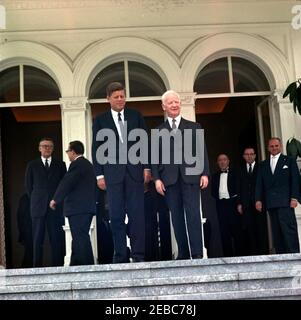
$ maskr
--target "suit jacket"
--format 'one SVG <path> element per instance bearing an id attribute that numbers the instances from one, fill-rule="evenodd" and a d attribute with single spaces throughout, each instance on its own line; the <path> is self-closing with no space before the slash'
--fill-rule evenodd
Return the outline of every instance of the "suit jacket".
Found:
<path id="1" fill-rule="evenodd" d="M 229 169 L 227 183 L 228 190 L 230 198 L 236 198 L 237 196 L 237 175 L 234 169 L 230 168 Z M 219 200 L 219 191 L 220 179 L 221 171 L 217 171 L 219 172 L 214 173 L 211 180 L 211 192 L 213 197 L 217 200 Z"/>
<path id="2" fill-rule="evenodd" d="M 133 179 L 138 182 L 143 182 L 143 172 L 144 168 L 148 168 L 151 166 L 144 164 L 139 163 L 137 164 L 119 164 L 119 159 L 118 150 L 120 142 L 118 132 L 116 127 L 110 110 L 107 112 L 99 116 L 94 120 L 93 127 L 93 136 L 92 153 L 93 163 L 96 175 L 97 176 L 104 175 L 107 184 L 113 184 L 122 182 L 124 178 L 127 169 Z M 98 163 L 96 156 L 97 150 L 104 142 L 96 141 L 96 135 L 100 129 L 111 129 L 115 133 L 116 143 L 116 164 L 108 163 L 103 165 Z M 138 111 L 132 109 L 124 108 L 124 120 L 127 121 L 127 134 L 134 129 L 143 129 L 147 133 L 146 125 L 142 116 Z M 135 141 L 127 141 L 127 152 L 135 142 Z M 106 152 L 105 156 L 108 156 L 108 153 Z"/>
<path id="3" fill-rule="evenodd" d="M 255 205 L 255 193 L 256 181 L 258 170 L 258 165 L 259 164 L 255 163 L 252 174 L 251 175 L 248 173 L 246 164 L 241 167 L 239 172 L 238 187 L 238 195 L 237 200 L 238 204 L 240 204 L 245 208 L 254 207 Z"/>
<path id="4" fill-rule="evenodd" d="M 204 146 L 204 165 L 203 170 L 201 173 L 193 175 L 187 174 L 186 169 L 195 167 L 195 164 L 191 164 L 185 163 L 184 151 L 185 146 L 184 141 L 184 129 L 191 129 L 192 131 L 192 151 L 192 155 L 195 155 L 197 142 L 196 137 L 196 129 L 202 129 L 200 124 L 195 122 L 189 121 L 183 118 L 181 118 L 178 130 L 180 130 L 182 134 L 182 163 L 180 164 L 174 163 L 174 153 L 175 144 L 171 141 L 174 139 L 170 139 L 170 164 L 164 164 L 162 160 L 162 155 L 164 147 L 162 143 L 162 139 L 159 140 L 159 164 L 152 164 L 152 173 L 154 180 L 161 179 L 165 186 L 173 185 L 177 182 L 179 174 L 180 174 L 184 182 L 188 184 L 199 184 L 201 175 L 209 176 L 209 165 L 207 151 L 205 143 Z M 170 132 L 172 130 L 167 119 L 165 122 L 161 124 L 158 128 L 159 130 L 166 129 Z"/>
<path id="5" fill-rule="evenodd" d="M 96 179 L 94 169 L 92 164 L 88 160 L 83 157 L 79 157 L 74 161 L 72 161 L 68 170 L 68 171 L 60 183 L 55 193 L 53 198 L 58 204 L 64 202 L 64 212 L 65 216 L 77 215 L 78 214 L 96 214 Z"/>
<path id="6" fill-rule="evenodd" d="M 273 175 L 270 166 L 270 157 L 260 163 L 256 183 L 255 197 L 255 201 L 261 201 L 265 200 L 266 205 L 267 209 L 282 207 L 290 207 L 290 201 L 292 198 L 296 199 L 300 201 L 299 184 L 299 173 L 296 161 L 292 158 L 282 154 L 280 154 L 278 161 Z"/>
<path id="7" fill-rule="evenodd" d="M 52 158 L 51 165 L 47 171 L 40 157 L 39 159 L 32 160 L 27 166 L 25 176 L 25 187 L 28 194 L 30 198 L 30 211 L 32 217 L 40 217 L 45 216 L 49 207 L 49 203 L 52 198 L 59 183 L 65 174 L 66 172 L 66 167 L 63 161 Z M 58 207 L 58 211 L 63 208 Z"/>

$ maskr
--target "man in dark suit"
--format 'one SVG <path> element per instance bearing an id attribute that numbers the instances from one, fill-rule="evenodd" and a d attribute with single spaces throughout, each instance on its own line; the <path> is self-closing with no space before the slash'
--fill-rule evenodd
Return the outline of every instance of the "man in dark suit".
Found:
<path id="1" fill-rule="evenodd" d="M 255 160 L 256 158 L 256 154 L 253 147 L 248 147 L 244 149 L 243 157 L 246 163 L 240 168 L 238 184 L 237 210 L 242 215 L 242 224 L 244 243 L 244 255 L 257 255 L 268 254 L 268 242 L 267 221 L 266 212 L 264 211 L 260 212 L 255 209 L 255 192 L 256 180 L 258 169 L 258 165 Z"/>
<path id="2" fill-rule="evenodd" d="M 72 252 L 70 265 L 87 265 L 94 264 L 93 252 L 89 234 L 90 227 L 93 216 L 96 212 L 96 179 L 93 166 L 88 160 L 83 157 L 84 151 L 84 145 L 79 141 L 73 141 L 69 143 L 69 147 L 67 151 L 68 156 L 71 163 L 68 171 L 60 183 L 50 203 L 50 208 L 55 210 L 58 204 L 62 203 L 64 200 L 64 214 L 68 217 L 72 238 Z"/>
<path id="3" fill-rule="evenodd" d="M 128 262 L 128 257 L 126 241 L 126 230 L 125 217 L 128 216 L 128 221 L 129 233 L 131 248 L 131 255 L 132 261 L 137 262 L 144 261 L 145 243 L 144 194 L 144 184 L 150 181 L 150 171 L 146 165 L 141 163 L 133 164 L 127 159 L 127 154 L 132 145 L 137 141 L 127 141 L 128 133 L 134 129 L 143 129 L 146 133 L 146 128 L 144 120 L 141 114 L 136 110 L 125 108 L 125 90 L 122 84 L 117 82 L 113 82 L 107 86 L 107 98 L 111 106 L 111 110 L 99 116 L 94 120 L 93 129 L 93 137 L 92 152 L 93 162 L 97 178 L 98 187 L 103 190 L 107 189 L 107 196 L 114 246 L 114 252 L 113 263 L 121 263 Z M 99 155 L 97 153 L 105 142 L 96 137 L 104 131 L 104 129 L 110 129 L 113 134 L 115 144 L 114 153 L 116 152 L 115 156 L 110 158 L 110 152 Z M 125 161 L 122 160 L 123 156 L 119 154 L 119 150 L 122 150 Z M 105 163 L 101 162 L 106 157 L 108 157 Z M 108 147 L 112 149 L 112 144 Z"/>
<path id="4" fill-rule="evenodd" d="M 222 244 L 224 257 L 239 256 L 243 254 L 241 221 L 241 217 L 236 209 L 237 202 L 237 175 L 234 169 L 229 167 L 230 162 L 229 157 L 225 154 L 220 154 L 217 158 L 217 162 L 219 169 L 212 177 L 212 185 L 211 192 L 216 201 L 216 206 Z"/>
<path id="5" fill-rule="evenodd" d="M 162 195 L 165 195 L 169 209 L 171 212 L 172 222 L 178 247 L 178 259 L 202 258 L 203 254 L 202 238 L 200 212 L 200 188 L 206 188 L 208 184 L 209 167 L 207 154 L 205 146 L 197 145 L 200 141 L 197 140 L 197 129 L 201 129 L 201 126 L 197 123 L 189 121 L 181 117 L 180 113 L 181 109 L 181 102 L 179 94 L 172 90 L 169 90 L 162 95 L 162 108 L 166 112 L 167 120 L 157 128 L 161 131 L 164 130 L 169 133 L 179 135 L 180 139 L 176 142 L 177 138 L 170 139 L 170 148 L 166 149 L 161 138 L 159 146 L 159 164 L 152 163 L 152 172 L 157 192 Z M 186 161 L 188 153 L 186 149 L 191 149 L 198 159 L 204 166 L 194 173 L 190 170 L 195 163 L 191 164 Z M 189 144 L 185 139 L 185 131 L 192 133 L 192 139 Z M 170 161 L 168 164 L 163 160 L 167 150 L 170 156 Z M 179 155 L 182 160 L 179 164 L 176 160 Z M 202 154 L 195 152 L 198 148 Z M 203 154 L 204 161 L 201 160 Z"/>
<path id="6" fill-rule="evenodd" d="M 21 267 L 24 268 L 32 268 L 33 264 L 33 251 L 32 228 L 32 221 L 30 211 L 30 200 L 26 192 L 20 198 L 18 207 L 17 212 L 17 222 L 19 233 L 18 241 L 23 245 L 24 249 L 24 254 Z"/>
<path id="7" fill-rule="evenodd" d="M 295 214 L 294 210 L 297 206 L 300 199 L 299 186 L 298 182 L 299 176 L 298 168 L 295 160 L 282 154 L 282 144 L 280 139 L 274 137 L 269 140 L 268 149 L 270 153 L 270 157 L 264 161 L 260 163 L 256 184 L 255 197 L 257 211 L 263 211 L 263 200 L 270 215 L 272 229 L 274 246 L 277 254 L 286 253 L 296 253 L 300 252 L 297 226 Z"/>
<path id="8" fill-rule="evenodd" d="M 54 214 L 49 207 L 49 202 L 52 198 L 56 188 L 66 172 L 66 168 L 65 163 L 52 157 L 54 146 L 52 138 L 42 138 L 39 143 L 39 150 L 42 156 L 30 162 L 27 166 L 25 176 L 25 187 L 30 199 L 30 210 L 32 221 L 33 249 L 33 267 L 42 267 L 43 253 L 43 246 L 45 235 L 45 228 L 47 227 L 51 248 L 52 258 L 52 266 L 62 266 L 64 262 L 65 248 L 65 243 L 63 227 L 64 223 L 64 219 L 62 211 L 62 207 L 58 207 Z"/>

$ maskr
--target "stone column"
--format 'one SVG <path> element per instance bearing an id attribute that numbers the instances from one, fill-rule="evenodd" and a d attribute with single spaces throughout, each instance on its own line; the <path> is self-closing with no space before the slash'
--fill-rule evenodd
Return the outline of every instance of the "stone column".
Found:
<path id="1" fill-rule="evenodd" d="M 69 168 L 70 163 L 65 151 L 67 149 L 69 141 L 80 140 L 85 145 L 85 152 L 84 156 L 91 161 L 91 148 L 92 126 L 92 122 L 91 109 L 87 97 L 65 97 L 60 99 L 62 118 L 62 128 L 63 150 L 64 160 Z M 66 247 L 65 266 L 70 265 L 71 251 L 71 244 L 72 238 L 67 218 L 66 217 L 64 229 L 65 231 Z M 93 218 L 90 229 L 90 234 L 94 258 L 95 263 L 98 263 L 97 243 L 96 217 Z"/>
<path id="2" fill-rule="evenodd" d="M 288 98 L 284 99 L 282 97 L 284 91 L 280 90 L 275 91 L 275 95 L 277 98 L 278 106 L 274 104 L 273 106 L 276 110 L 276 116 L 279 111 L 280 125 L 279 136 L 282 140 L 283 144 L 283 151 L 286 155 L 286 144 L 289 139 L 293 137 L 301 141 L 301 116 L 299 113 L 295 113 L 293 109 L 293 105 Z M 298 227 L 299 239 L 300 247 L 301 249 L 301 206 L 300 203 L 295 210 Z M 300 158 L 296 160 L 300 170 L 301 170 L 301 160 Z"/>
<path id="3" fill-rule="evenodd" d="M 6 265 L 5 246 L 5 233 L 4 214 L 4 210 L 3 191 L 3 184 L 2 165 L 2 157 L 1 130 L 0 131 L 0 268 L 5 267 Z M 0 127 L 1 129 L 1 125 L 0 123 Z"/>

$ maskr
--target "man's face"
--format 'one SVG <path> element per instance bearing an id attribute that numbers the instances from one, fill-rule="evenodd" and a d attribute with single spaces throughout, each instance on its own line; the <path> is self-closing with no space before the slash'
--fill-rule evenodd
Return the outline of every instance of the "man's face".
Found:
<path id="1" fill-rule="evenodd" d="M 268 151 L 269 151 L 272 156 L 273 154 L 273 156 L 278 154 L 282 152 L 282 145 L 280 141 L 276 139 L 271 139 L 268 144 Z"/>
<path id="2" fill-rule="evenodd" d="M 117 112 L 119 112 L 123 110 L 126 102 L 125 95 L 125 91 L 123 90 L 118 90 L 120 91 L 115 91 L 110 95 L 112 96 L 108 96 L 107 99 L 108 100 L 110 104 L 112 109 Z"/>
<path id="3" fill-rule="evenodd" d="M 228 159 L 227 155 L 222 154 L 218 156 L 217 161 L 218 166 L 220 169 L 221 170 L 226 170 L 229 166 L 229 162 L 230 164 L 229 157 Z"/>
<path id="4" fill-rule="evenodd" d="M 162 104 L 162 109 L 166 112 L 168 117 L 172 118 L 176 118 L 180 113 L 181 109 L 181 102 L 177 95 L 173 94 L 169 94 L 164 100 Z"/>
<path id="5" fill-rule="evenodd" d="M 53 152 L 54 146 L 52 142 L 53 141 L 43 140 L 42 140 L 39 145 L 39 150 L 41 154 L 41 156 L 45 158 L 49 158 L 52 154 Z"/>
<path id="6" fill-rule="evenodd" d="M 251 164 L 255 161 L 256 157 L 256 156 L 255 152 L 253 148 L 246 148 L 244 152 L 243 157 L 246 162 L 247 163 Z"/>

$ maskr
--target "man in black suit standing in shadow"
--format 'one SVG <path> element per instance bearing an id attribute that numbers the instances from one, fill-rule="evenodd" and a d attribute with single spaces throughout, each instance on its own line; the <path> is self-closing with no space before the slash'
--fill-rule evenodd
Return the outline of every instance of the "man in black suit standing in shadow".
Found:
<path id="1" fill-rule="evenodd" d="M 242 224 L 244 243 L 244 255 L 261 255 L 268 254 L 268 240 L 267 217 L 265 211 L 260 212 L 255 209 L 255 190 L 258 167 L 256 160 L 256 155 L 254 147 L 246 147 L 244 150 L 243 157 L 245 161 L 244 165 L 240 168 L 238 184 L 237 211 L 242 215 Z"/>
<path id="2" fill-rule="evenodd" d="M 178 247 L 178 255 L 177 259 L 201 259 L 203 256 L 202 233 L 200 214 L 200 189 L 206 188 L 208 184 L 209 167 L 207 153 L 204 143 L 202 147 L 197 139 L 197 129 L 201 129 L 200 124 L 185 119 L 180 115 L 181 109 L 181 100 L 179 94 L 173 90 L 169 90 L 162 95 L 162 107 L 167 116 L 167 120 L 158 127 L 159 131 L 164 131 L 170 134 L 179 135 L 180 139 L 176 142 L 177 138 L 170 139 L 170 148 L 166 150 L 170 155 L 169 163 L 165 163 L 164 156 L 166 149 L 163 143 L 164 138 L 160 140 L 159 149 L 159 164 L 152 164 L 152 172 L 157 192 L 166 198 L 169 209 L 171 213 L 172 222 Z M 195 158 L 196 163 L 188 163 L 186 148 L 190 149 Z M 190 143 L 185 143 L 185 131 L 190 132 L 192 138 Z M 198 167 L 198 161 L 201 167 L 193 173 L 189 170 L 194 166 Z M 179 164 L 176 158 L 180 155 L 182 160 Z M 195 151 L 199 149 L 200 155 Z"/>
<path id="3" fill-rule="evenodd" d="M 282 154 L 282 142 L 278 137 L 272 137 L 268 143 L 268 149 L 271 157 L 260 163 L 256 185 L 255 197 L 256 205 L 256 209 L 261 212 L 263 209 L 263 201 L 264 201 L 271 219 L 273 239 L 275 250 L 277 254 L 292 253 L 300 253 L 297 224 L 295 213 L 295 209 L 300 201 L 299 182 L 299 174 L 297 165 L 295 159 Z"/>
<path id="4" fill-rule="evenodd" d="M 129 262 L 127 245 L 126 241 L 127 229 L 125 222 L 126 214 L 128 217 L 128 227 L 131 249 L 131 257 L 133 262 L 139 262 L 144 261 L 145 249 L 145 229 L 144 206 L 144 183 L 149 183 L 151 176 L 149 166 L 140 162 L 136 164 L 131 163 L 128 158 L 128 151 L 137 141 L 127 141 L 128 133 L 135 129 L 141 129 L 146 133 L 146 126 L 143 117 L 138 111 L 131 109 L 125 107 L 126 102 L 124 86 L 118 82 L 112 82 L 107 87 L 107 99 L 110 103 L 111 109 L 107 112 L 96 117 L 93 124 L 93 137 L 92 152 L 93 162 L 97 179 L 97 185 L 102 190 L 107 190 L 107 196 L 110 219 L 114 245 L 114 250 L 113 263 L 122 263 Z M 109 158 L 108 150 L 98 157 L 97 153 L 105 142 L 97 137 L 108 130 L 113 134 L 115 145 L 115 155 Z M 118 150 L 122 150 L 125 161 L 122 160 Z M 105 163 L 100 162 L 105 158 L 108 158 Z M 113 149 L 111 144 L 109 148 Z"/>
<path id="5" fill-rule="evenodd" d="M 217 158 L 217 162 L 219 169 L 212 177 L 212 185 L 211 192 L 216 201 L 216 207 L 221 237 L 223 253 L 224 257 L 239 256 L 243 255 L 242 233 L 241 224 L 241 217 L 236 208 L 237 206 L 237 175 L 236 170 L 230 167 L 230 160 L 227 154 L 219 154 Z"/>
<path id="6" fill-rule="evenodd" d="M 39 150 L 42 156 L 37 159 L 31 161 L 27 166 L 25 177 L 25 187 L 30 199 L 30 210 L 32 221 L 33 249 L 33 267 L 43 267 L 43 246 L 46 226 L 48 233 L 51 247 L 52 261 L 52 266 L 61 266 L 64 264 L 65 246 L 65 240 L 63 228 L 64 222 L 62 207 L 58 207 L 54 214 L 49 207 L 49 203 L 52 198 L 59 183 L 65 174 L 66 170 L 65 163 L 52 157 L 54 146 L 54 141 L 50 138 L 42 138 L 39 143 Z"/>
<path id="7" fill-rule="evenodd" d="M 70 166 L 66 174 L 60 183 L 49 205 L 51 209 L 55 210 L 58 204 L 62 203 L 64 200 L 64 214 L 68 217 L 72 238 L 72 252 L 70 265 L 89 265 L 94 264 L 94 260 L 91 242 L 89 232 L 93 216 L 96 214 L 96 179 L 93 165 L 83 156 L 84 152 L 84 145 L 79 141 L 73 141 L 69 143 L 69 147 L 66 151 L 71 162 Z"/>

